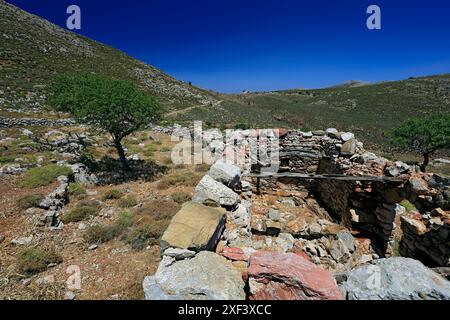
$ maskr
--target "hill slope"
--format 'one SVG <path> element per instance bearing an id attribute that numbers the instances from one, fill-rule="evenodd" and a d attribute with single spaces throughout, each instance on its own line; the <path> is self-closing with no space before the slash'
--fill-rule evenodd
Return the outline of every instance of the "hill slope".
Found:
<path id="1" fill-rule="evenodd" d="M 412 78 L 407 80 L 381 83 L 355 87 L 341 87 L 312 90 L 293 90 L 272 92 L 229 95 L 222 97 L 224 101 L 221 106 L 226 111 L 205 113 L 201 108 L 190 110 L 189 114 L 177 115 L 185 119 L 203 119 L 216 124 L 225 124 L 242 123 L 252 126 L 269 126 L 299 128 L 310 130 L 320 128 L 335 127 L 339 129 L 355 132 L 359 138 L 369 145 L 379 146 L 386 144 L 383 134 L 386 130 L 397 126 L 404 121 L 413 117 L 422 117 L 441 112 L 450 112 L 450 74 L 441 75 L 419 78 Z"/>
<path id="2" fill-rule="evenodd" d="M 170 109 L 182 108 L 194 105 L 208 105 L 216 101 L 213 95 L 207 91 L 189 85 L 173 78 L 159 70 L 143 63 L 113 48 L 101 44 L 63 29 L 43 19 L 28 13 L 1 0 L 0 2 L 0 107 L 9 108 L 24 108 L 42 105 L 44 101 L 43 92 L 44 87 L 53 76 L 60 73 L 87 72 L 103 73 L 118 78 L 131 80 L 144 89 L 158 97 Z"/>
<path id="3" fill-rule="evenodd" d="M 411 117 L 420 117 L 441 112 L 450 112 L 450 74 L 396 81 L 362 85 L 358 81 L 335 87 L 315 90 L 297 89 L 293 90 L 232 95 L 221 94 L 191 86 L 172 77 L 117 50 L 63 29 L 0 0 L 0 108 L 24 109 L 45 104 L 44 90 L 47 83 L 56 74 L 82 71 L 99 73 L 130 80 L 155 96 L 168 107 L 167 118 L 179 122 L 195 120 L 202 120 L 216 126 L 233 126 L 240 123 L 255 127 L 280 127 L 310 129 L 333 127 L 354 132 L 370 147 L 378 148 L 387 145 L 382 133 Z"/>

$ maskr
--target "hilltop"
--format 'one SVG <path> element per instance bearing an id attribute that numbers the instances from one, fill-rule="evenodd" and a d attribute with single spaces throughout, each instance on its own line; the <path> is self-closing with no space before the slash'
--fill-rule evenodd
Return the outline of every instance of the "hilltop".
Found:
<path id="1" fill-rule="evenodd" d="M 207 105 L 215 102 L 215 98 L 207 91 L 177 80 L 158 69 L 135 59 L 114 48 L 104 45 L 72 32 L 67 31 L 47 21 L 0 0 L 0 67 L 2 75 L 0 79 L 0 107 L 18 109 L 43 106 L 45 101 L 45 87 L 55 74 L 81 72 L 104 74 L 117 78 L 129 80 L 155 96 L 170 109 L 195 105 Z"/>

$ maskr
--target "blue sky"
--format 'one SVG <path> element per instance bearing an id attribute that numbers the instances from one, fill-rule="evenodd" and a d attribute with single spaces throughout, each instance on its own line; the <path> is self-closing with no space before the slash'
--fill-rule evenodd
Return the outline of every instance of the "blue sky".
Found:
<path id="1" fill-rule="evenodd" d="M 317 88 L 337 84 L 352 79 L 371 81 L 395 80 L 416 76 L 450 72 L 450 0 L 370 0 L 270 0 L 147 0 L 89 0 L 6 0 L 24 9 L 65 27 L 67 5 L 78 4 L 82 12 L 82 29 L 79 33 L 117 48 L 178 78 L 202 87 L 222 92 L 258 91 L 295 88 Z M 372 4 L 380 5 L 382 12 L 382 30 L 371 31 L 366 28 L 366 8 Z"/>

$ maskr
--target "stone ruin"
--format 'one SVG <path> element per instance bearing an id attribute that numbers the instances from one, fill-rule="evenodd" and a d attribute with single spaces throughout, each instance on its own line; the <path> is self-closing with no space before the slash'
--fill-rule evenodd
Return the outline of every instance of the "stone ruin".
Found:
<path id="1" fill-rule="evenodd" d="M 450 282 L 427 267 L 440 267 L 445 270 L 450 266 L 450 247 L 449 236 L 450 214 L 450 181 L 437 175 L 421 173 L 417 167 L 387 160 L 364 150 L 363 145 L 351 134 L 329 129 L 325 131 L 303 132 L 297 130 L 280 132 L 279 171 L 271 174 L 264 174 L 264 164 L 259 162 L 248 171 L 223 159 L 217 161 L 197 186 L 192 202 L 186 203 L 173 219 L 161 240 L 162 261 L 155 275 L 146 277 L 143 284 L 146 299 L 250 299 L 254 300 L 275 299 L 450 299 Z M 373 270 L 377 267 L 384 282 L 379 288 L 369 288 L 364 285 Z M 417 209 L 408 211 L 399 203 L 406 199 Z M 235 146 L 226 146 L 239 154 L 243 149 Z"/>

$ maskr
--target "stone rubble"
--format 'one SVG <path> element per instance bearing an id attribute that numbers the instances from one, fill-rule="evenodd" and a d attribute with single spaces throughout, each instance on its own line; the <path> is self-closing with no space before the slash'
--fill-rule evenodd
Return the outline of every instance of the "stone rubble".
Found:
<path id="1" fill-rule="evenodd" d="M 388 257 L 394 254 L 395 236 L 401 224 L 405 244 L 400 243 L 399 249 L 402 254 L 423 260 L 423 246 L 428 240 L 435 248 L 426 247 L 426 255 L 442 257 L 434 260 L 437 266 L 448 266 L 448 231 L 449 213 L 438 207 L 448 201 L 448 181 L 439 177 L 420 173 L 416 167 L 399 162 L 393 162 L 365 151 L 362 144 L 350 133 L 342 133 L 335 129 L 303 132 L 297 130 L 280 133 L 280 172 L 331 174 L 357 176 L 392 177 L 383 183 L 373 180 L 351 181 L 327 180 L 316 181 L 284 179 L 256 179 L 246 176 L 249 172 L 244 162 L 237 166 L 222 160 L 215 163 L 196 188 L 193 200 L 203 210 L 191 210 L 192 215 L 181 214 L 192 229 L 209 230 L 202 241 L 191 241 L 195 237 L 177 227 L 179 218 L 175 217 L 169 226 L 168 233 L 172 234 L 172 240 L 163 239 L 161 244 L 163 258 L 160 265 L 161 270 L 188 263 L 207 251 L 215 251 L 216 255 L 229 261 L 247 283 L 246 293 L 250 299 L 348 299 L 361 297 L 352 291 L 349 281 L 345 286 L 340 281 L 344 296 L 337 287 L 333 273 L 337 279 L 352 279 L 352 272 L 365 267 L 370 269 L 380 261 L 380 257 Z M 146 299 L 177 299 L 187 295 L 173 294 L 191 286 L 190 278 L 165 278 L 162 288 L 159 269 L 156 276 L 145 278 Z M 204 209 L 223 210 L 223 219 L 212 219 L 211 223 L 201 217 Z M 388 283 L 381 288 L 386 292 L 377 297 L 396 297 L 396 289 Z M 399 204 L 404 199 L 409 200 L 421 213 L 412 214 Z M 224 155 L 241 154 L 237 147 L 224 147 Z M 423 266 L 416 273 L 426 277 L 431 270 Z M 440 297 L 431 292 L 429 297 Z M 186 237 L 189 241 L 177 242 Z M 244 154 L 245 161 L 252 160 Z M 191 224 L 190 219 L 196 219 L 196 223 Z M 321 280 L 315 283 L 311 277 Z M 176 291 L 167 290 L 176 286 Z"/>

